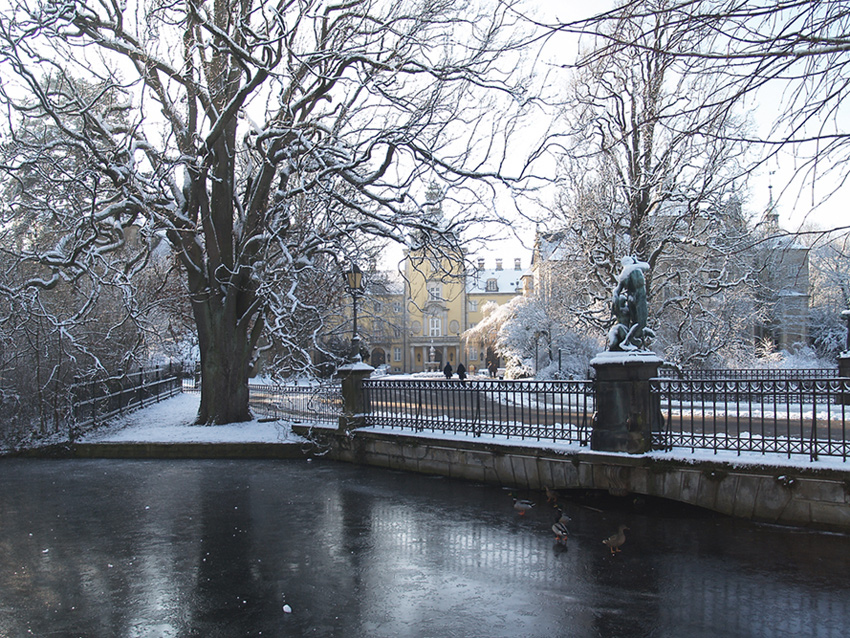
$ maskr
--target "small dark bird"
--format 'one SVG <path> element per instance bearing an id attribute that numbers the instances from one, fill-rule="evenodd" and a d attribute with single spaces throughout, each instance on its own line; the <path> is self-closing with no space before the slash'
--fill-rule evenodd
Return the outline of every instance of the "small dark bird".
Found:
<path id="1" fill-rule="evenodd" d="M 547 503 L 551 503 L 557 506 L 558 498 L 558 493 L 548 487 L 545 487 L 545 491 L 547 500 Z"/>
<path id="2" fill-rule="evenodd" d="M 625 535 L 625 531 L 629 529 L 626 525 L 620 525 L 617 533 L 610 536 L 602 542 L 608 546 L 612 555 L 616 552 L 621 552 L 620 547 L 624 544 L 626 539 Z"/>

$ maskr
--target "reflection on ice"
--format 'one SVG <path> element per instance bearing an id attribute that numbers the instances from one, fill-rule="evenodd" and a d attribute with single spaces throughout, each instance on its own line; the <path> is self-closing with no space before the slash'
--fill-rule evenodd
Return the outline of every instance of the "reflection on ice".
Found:
<path id="1" fill-rule="evenodd" d="M 654 635 L 841 636 L 850 618 L 849 537 L 765 527 L 703 514 L 650 508 L 640 511 L 611 502 L 588 507 L 575 500 L 560 502 L 572 519 L 567 547 L 556 544 L 551 528 L 556 512 L 542 495 L 527 494 L 538 506 L 520 518 L 507 492 L 496 487 L 317 461 L 55 461 L 3 460 L 0 467 L 0 635 L 15 638 L 26 635 L 148 637 L 261 635 L 374 636 L 584 636 Z M 621 524 L 629 526 L 628 541 L 614 556 L 601 541 Z"/>

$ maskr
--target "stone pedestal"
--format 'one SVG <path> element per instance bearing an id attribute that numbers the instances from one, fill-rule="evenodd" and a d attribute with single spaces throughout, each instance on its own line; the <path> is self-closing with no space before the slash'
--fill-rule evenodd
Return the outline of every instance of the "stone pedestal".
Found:
<path id="1" fill-rule="evenodd" d="M 590 362 L 596 373 L 596 411 L 591 438 L 591 449 L 600 451 L 623 452 L 638 454 L 650 451 L 652 431 L 661 429 L 663 419 L 658 401 L 650 392 L 649 380 L 657 375 L 662 360 L 650 351 L 632 352 L 602 352 Z"/>
<path id="2" fill-rule="evenodd" d="M 365 405 L 362 387 L 362 381 L 374 371 L 373 367 L 361 362 L 357 362 L 340 366 L 336 376 L 342 380 L 342 399 L 343 403 L 342 412 L 339 421 L 339 431 L 345 432 L 364 425 Z"/>
<path id="3" fill-rule="evenodd" d="M 850 378 L 850 351 L 844 351 L 838 357 L 838 364 L 839 376 L 845 378 Z M 844 405 L 850 405 L 850 394 L 842 393 L 841 402 Z"/>
<path id="4" fill-rule="evenodd" d="M 850 377 L 850 352 L 846 351 L 840 354 L 837 359 L 838 363 L 839 376 L 844 377 Z"/>

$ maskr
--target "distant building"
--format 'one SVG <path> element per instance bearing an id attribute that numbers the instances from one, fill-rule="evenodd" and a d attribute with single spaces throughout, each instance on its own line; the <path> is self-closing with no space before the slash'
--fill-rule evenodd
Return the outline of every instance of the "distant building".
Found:
<path id="1" fill-rule="evenodd" d="M 724 265 L 733 279 L 749 279 L 752 270 L 755 286 L 747 294 L 754 295 L 747 314 L 752 332 L 746 331 L 758 340 L 769 340 L 776 349 L 790 349 L 796 344 L 807 344 L 809 340 L 808 327 L 810 298 L 809 281 L 808 249 L 793 235 L 782 230 L 778 224 L 778 216 L 772 202 L 761 223 L 753 229 L 746 226 L 738 199 L 730 198 L 721 209 L 706 209 L 688 217 L 690 237 L 701 237 L 709 233 L 715 233 L 713 249 L 722 252 L 725 241 L 729 251 L 738 250 L 747 257 Z M 558 301 L 558 296 L 574 294 L 565 284 L 581 266 L 582 256 L 576 253 L 575 230 L 565 229 L 552 232 L 537 232 L 527 286 L 546 302 Z M 684 295 L 677 273 L 687 271 L 705 258 L 705 248 L 698 242 L 685 237 L 675 248 L 660 257 L 652 274 L 652 296 L 657 303 Z M 666 203 L 653 218 L 653 232 L 666 236 L 676 233 L 676 220 L 683 216 L 681 208 L 688 204 L 679 198 Z M 603 319 L 610 313 L 608 300 L 601 290 L 596 298 L 572 297 L 568 306 L 578 307 Z M 715 295 L 712 302 L 725 303 L 722 295 Z M 618 259 L 624 255 L 612 255 Z"/>
<path id="2" fill-rule="evenodd" d="M 369 353 L 369 363 L 373 366 L 386 364 L 391 372 L 418 372 L 442 369 L 448 362 L 454 370 L 461 361 L 469 371 L 485 368 L 490 361 L 502 365 L 495 353 L 486 343 L 466 343 L 463 333 L 482 320 L 487 302 L 502 305 L 524 292 L 524 278 L 529 278 L 519 258 L 514 258 L 506 267 L 506 260 L 498 257 L 488 265 L 483 257 L 467 262 L 463 255 L 445 251 L 439 255 L 422 251 L 408 251 L 399 272 L 367 272 L 367 292 L 363 299 L 359 332 Z"/>
<path id="3" fill-rule="evenodd" d="M 757 235 L 760 240 L 756 258 L 756 273 L 759 284 L 757 299 L 761 317 L 754 327 L 754 336 L 759 340 L 769 340 L 778 350 L 790 350 L 797 344 L 809 344 L 808 328 L 810 295 L 809 264 L 809 248 L 800 243 L 797 238 L 779 228 L 777 211 L 772 204 L 756 229 Z"/>

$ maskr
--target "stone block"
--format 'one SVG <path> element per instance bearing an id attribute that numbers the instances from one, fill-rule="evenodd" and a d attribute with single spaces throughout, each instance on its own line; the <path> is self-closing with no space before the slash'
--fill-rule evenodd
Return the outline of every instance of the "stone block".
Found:
<path id="1" fill-rule="evenodd" d="M 450 466 L 458 462 L 458 450 L 439 446 L 430 446 L 428 457 L 430 461 L 444 464 Z"/>
<path id="2" fill-rule="evenodd" d="M 785 524 L 800 526 L 806 526 L 812 523 L 810 502 L 798 499 L 792 494 L 791 498 L 784 509 L 779 515 L 775 522 Z"/>
<path id="3" fill-rule="evenodd" d="M 542 487 L 556 488 L 554 477 L 554 470 L 553 466 L 555 462 L 553 460 L 544 458 L 537 458 L 536 461 L 538 478 Z"/>
<path id="4" fill-rule="evenodd" d="M 451 465 L 445 462 L 436 460 L 431 458 L 420 460 L 418 471 L 427 474 L 433 474 L 445 476 L 450 476 L 451 469 Z"/>
<path id="5" fill-rule="evenodd" d="M 587 488 L 594 488 L 596 487 L 593 474 L 594 464 L 589 462 L 581 462 L 577 468 L 578 478 L 578 487 Z"/>
<path id="6" fill-rule="evenodd" d="M 523 465 L 525 478 L 525 486 L 531 489 L 542 489 L 543 483 L 540 478 L 538 462 L 537 457 L 520 456 L 518 458 Z"/>
<path id="7" fill-rule="evenodd" d="M 815 502 L 809 502 L 810 520 L 813 525 L 844 529 L 850 529 L 850 509 L 847 505 L 824 502 Z"/>
<path id="8" fill-rule="evenodd" d="M 715 505 L 715 509 L 719 512 L 729 515 L 733 515 L 735 508 L 735 504 L 739 478 L 738 475 L 730 474 L 718 484 Z"/>
<path id="9" fill-rule="evenodd" d="M 650 489 L 650 472 L 648 468 L 644 467 L 632 467 L 630 474 L 630 479 L 631 491 L 641 494 L 649 494 L 648 490 Z"/>
<path id="10" fill-rule="evenodd" d="M 700 479 L 698 491 L 695 504 L 701 507 L 712 509 L 716 507 L 718 493 L 720 484 L 724 479 L 716 479 L 707 477 L 703 475 Z"/>
<path id="11" fill-rule="evenodd" d="M 811 501 L 816 501 L 828 503 L 846 503 L 847 492 L 843 483 L 818 479 L 797 478 L 792 489 L 796 491 L 800 498 Z"/>
<path id="12" fill-rule="evenodd" d="M 664 477 L 663 490 L 661 495 L 666 498 L 674 500 L 681 500 L 682 488 L 682 477 L 680 472 L 674 471 L 669 471 L 664 473 Z"/>
<path id="13" fill-rule="evenodd" d="M 779 520 L 793 497 L 790 489 L 775 481 L 765 477 L 760 482 L 757 499 L 753 511 L 753 516 L 757 519 L 767 521 L 775 521 Z"/>
<path id="14" fill-rule="evenodd" d="M 738 478 L 733 511 L 733 515 L 744 518 L 752 518 L 754 513 L 756 504 L 759 494 L 759 488 L 764 477 L 756 476 L 749 476 L 741 475 Z M 770 480 L 773 480 L 771 476 Z"/>
<path id="15" fill-rule="evenodd" d="M 512 486 L 517 485 L 517 481 L 515 477 L 510 457 L 505 455 L 496 455 L 494 458 L 493 469 L 499 483 L 506 486 Z"/>
<path id="16" fill-rule="evenodd" d="M 418 461 L 426 457 L 428 452 L 428 448 L 426 445 L 412 444 L 401 444 L 403 457 L 412 461 Z"/>
<path id="17" fill-rule="evenodd" d="M 697 504 L 701 477 L 701 472 L 697 470 L 681 470 L 680 492 L 679 499 L 686 503 Z"/>

